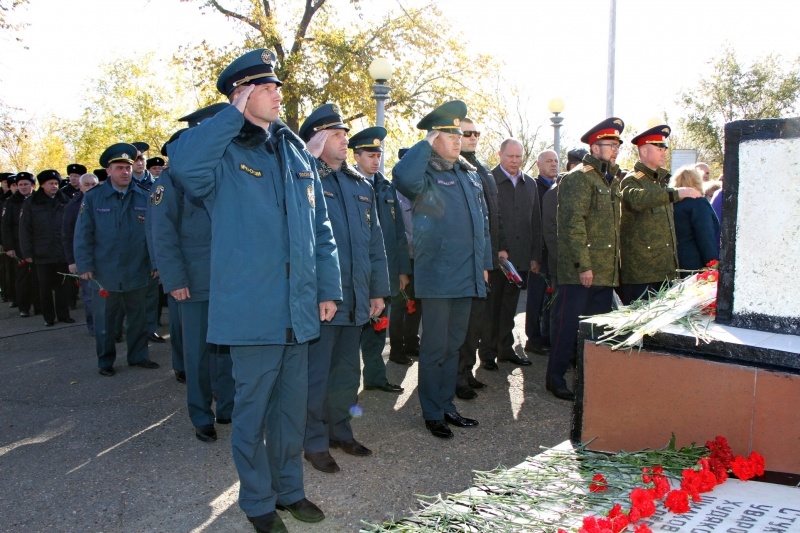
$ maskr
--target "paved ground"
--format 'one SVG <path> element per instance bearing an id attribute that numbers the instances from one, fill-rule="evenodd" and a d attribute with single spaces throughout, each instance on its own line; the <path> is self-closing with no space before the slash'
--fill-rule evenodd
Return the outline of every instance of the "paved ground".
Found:
<path id="1" fill-rule="evenodd" d="M 185 532 L 253 532 L 237 504 L 238 482 L 230 451 L 230 426 L 218 426 L 219 441 L 207 445 L 196 440 L 185 407 L 185 387 L 176 382 L 171 371 L 168 345 L 151 345 L 151 358 L 163 366 L 155 371 L 124 366 L 124 347 L 120 344 L 116 377 L 104 378 L 97 373 L 93 339 L 86 334 L 82 310 L 72 312 L 78 323 L 45 329 L 41 316 L 22 319 L 4 304 L 0 308 L 0 531 Z M 331 476 L 306 467 L 305 478 L 307 496 L 325 511 L 327 518 L 317 525 L 303 524 L 281 513 L 291 533 L 355 532 L 361 525 L 409 515 L 417 506 L 418 496 L 462 491 L 470 486 L 472 471 L 516 465 L 545 446 L 554 446 L 568 438 L 572 404 L 555 399 L 542 388 L 546 359 L 532 355 L 534 364 L 523 369 L 503 362 L 497 372 L 478 371 L 478 378 L 490 386 L 475 400 L 457 402 L 460 413 L 480 420 L 480 427 L 470 430 L 453 429 L 457 437 L 444 442 L 425 431 L 416 394 L 416 368 L 389 364 L 389 379 L 407 389 L 401 396 L 368 390 L 359 394 L 364 415 L 353 423 L 357 439 L 375 451 L 371 458 L 358 458 L 331 451 L 343 470 Z M 517 340 L 524 342 L 523 315 L 517 317 Z"/>

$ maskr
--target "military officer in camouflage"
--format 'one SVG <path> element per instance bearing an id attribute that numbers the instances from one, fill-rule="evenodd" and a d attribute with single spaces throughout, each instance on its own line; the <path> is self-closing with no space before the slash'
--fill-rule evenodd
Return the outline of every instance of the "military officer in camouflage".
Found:
<path id="1" fill-rule="evenodd" d="M 688 197 L 700 197 L 699 191 L 689 187 L 673 188 L 666 187 L 671 174 L 664 168 L 667 152 L 667 140 L 671 131 L 668 125 L 660 125 L 647 130 L 630 141 L 638 147 L 639 160 L 631 171 L 621 180 L 622 209 L 620 222 L 622 301 L 626 305 L 652 291 L 657 291 L 665 281 L 677 278 L 678 258 L 672 204 Z"/>
<path id="2" fill-rule="evenodd" d="M 558 279 L 559 283 L 555 323 L 559 326 L 553 331 L 552 346 L 546 377 L 546 388 L 558 398 L 573 401 L 575 396 L 567 386 L 565 375 L 575 351 L 579 317 L 609 312 L 612 308 L 613 288 L 619 285 L 619 238 L 620 196 L 616 160 L 621 142 L 620 135 L 624 128 L 623 120 L 612 116 L 598 124 L 582 136 L 581 141 L 590 145 L 590 153 L 583 157 L 583 163 L 561 178 L 557 190 L 558 205 L 557 216 Z"/>

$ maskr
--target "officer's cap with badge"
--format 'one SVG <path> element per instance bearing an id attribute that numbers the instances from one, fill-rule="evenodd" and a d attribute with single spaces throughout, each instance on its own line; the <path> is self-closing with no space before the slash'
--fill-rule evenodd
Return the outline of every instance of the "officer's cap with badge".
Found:
<path id="1" fill-rule="evenodd" d="M 445 103 L 439 106 L 421 119 L 417 125 L 417 129 L 428 131 L 435 130 L 443 133 L 462 134 L 460 127 L 460 123 L 467 116 L 467 105 L 462 101 L 458 100 L 454 100 Z"/>
<path id="2" fill-rule="evenodd" d="M 326 103 L 313 111 L 304 121 L 299 130 L 299 135 L 306 143 L 319 131 L 330 129 L 342 129 L 349 132 L 349 127 L 344 124 L 340 109 L 337 104 L 330 103 Z"/>
<path id="3" fill-rule="evenodd" d="M 24 171 L 16 174 L 15 178 L 15 182 L 18 183 L 22 181 L 26 180 L 33 184 L 34 182 L 35 184 L 35 179 L 33 174 L 29 172 Z"/>
<path id="4" fill-rule="evenodd" d="M 387 130 L 382 127 L 369 127 L 355 134 L 349 139 L 348 148 L 349 148 L 355 151 L 384 152 L 380 142 L 387 136 Z"/>
<path id="5" fill-rule="evenodd" d="M 262 48 L 245 53 L 227 66 L 222 72 L 218 78 L 216 86 L 218 91 L 224 95 L 229 96 L 234 89 L 241 85 L 255 85 L 269 83 L 274 83 L 281 87 L 282 83 L 277 77 L 274 71 L 274 67 L 277 63 L 275 55 L 272 51 Z"/>
<path id="6" fill-rule="evenodd" d="M 145 142 L 137 141 L 138 142 L 129 143 L 132 145 L 136 148 L 137 152 L 136 158 L 137 158 L 146 152 L 150 149 L 150 145 L 149 144 Z"/>
<path id="7" fill-rule="evenodd" d="M 621 118 L 614 117 L 610 117 L 597 124 L 583 135 L 580 140 L 584 143 L 591 145 L 598 141 L 607 140 L 611 140 L 618 141 L 621 145 L 623 142 L 620 136 L 624 128 L 624 123 Z"/>
<path id="8" fill-rule="evenodd" d="M 166 164 L 164 159 L 160 157 L 155 157 L 153 158 L 147 159 L 146 164 L 146 169 L 150 170 L 149 169 L 155 166 L 162 166 L 162 167 Z"/>
<path id="9" fill-rule="evenodd" d="M 40 185 L 46 182 L 51 180 L 55 180 L 60 182 L 61 178 L 60 173 L 56 170 L 52 169 L 48 169 L 41 172 L 37 175 L 37 180 Z"/>
<path id="10" fill-rule="evenodd" d="M 181 128 L 173 133 L 169 140 L 163 145 L 160 151 L 161 155 L 168 158 L 168 146 L 173 142 L 179 138 L 183 133 L 190 128 Z"/>
<path id="11" fill-rule="evenodd" d="M 649 129 L 636 136 L 631 140 L 632 144 L 640 147 L 648 144 L 666 148 L 668 147 L 667 139 L 671 132 L 671 128 L 667 125 L 662 124 Z"/>
<path id="12" fill-rule="evenodd" d="M 87 173 L 87 169 L 84 165 L 78 164 L 71 164 L 67 166 L 67 175 L 72 174 L 78 174 L 82 175 Z"/>
<path id="13" fill-rule="evenodd" d="M 107 148 L 100 157 L 99 160 L 100 165 L 105 168 L 109 168 L 112 163 L 119 162 L 132 164 L 136 158 L 138 153 L 137 147 L 132 144 L 124 143 L 117 143 Z"/>
<path id="14" fill-rule="evenodd" d="M 187 122 L 188 127 L 194 127 L 200 124 L 204 120 L 212 117 L 224 109 L 230 106 L 231 104 L 224 102 L 219 102 L 197 110 L 178 119 L 179 122 Z"/>
<path id="15" fill-rule="evenodd" d="M 107 180 L 107 173 L 106 169 L 102 168 L 98 169 L 95 169 L 92 173 L 97 177 L 99 182 L 103 182 Z"/>
<path id="16" fill-rule="evenodd" d="M 580 163 L 583 161 L 583 157 L 588 154 L 588 150 L 581 148 L 569 150 L 567 154 L 568 162 L 575 163 Z"/>

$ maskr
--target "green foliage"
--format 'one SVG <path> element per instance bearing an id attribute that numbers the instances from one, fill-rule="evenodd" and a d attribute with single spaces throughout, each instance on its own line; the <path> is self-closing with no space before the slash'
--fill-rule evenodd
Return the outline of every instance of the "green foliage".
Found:
<path id="1" fill-rule="evenodd" d="M 680 122 L 688 141 L 693 142 L 700 152 L 700 159 L 716 165 L 721 165 L 723 158 L 723 147 L 724 124 L 735 120 L 775 118 L 786 117 L 795 111 L 800 93 L 800 58 L 788 62 L 773 54 L 758 59 L 750 66 L 741 64 L 731 49 L 725 49 L 718 59 L 710 63 L 709 73 L 693 88 L 682 91 L 678 103 L 686 107 L 687 115 Z"/>

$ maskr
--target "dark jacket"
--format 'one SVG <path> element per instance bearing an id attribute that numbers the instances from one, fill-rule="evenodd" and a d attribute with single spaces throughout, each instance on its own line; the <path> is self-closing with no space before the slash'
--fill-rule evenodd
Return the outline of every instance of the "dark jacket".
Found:
<path id="1" fill-rule="evenodd" d="M 470 163 L 475 166 L 477 172 L 480 177 L 483 188 L 485 201 L 488 209 L 489 227 L 489 232 L 491 243 L 492 253 L 493 269 L 499 269 L 499 250 L 507 250 L 508 245 L 505 239 L 505 235 L 503 227 L 503 223 L 497 199 L 497 186 L 494 178 L 489 169 L 477 159 L 474 152 L 461 152 L 461 155 Z"/>
<path id="2" fill-rule="evenodd" d="M 619 165 L 612 166 L 587 154 L 579 165 L 561 179 L 557 188 L 558 200 L 557 216 L 558 220 L 558 284 L 580 284 L 580 273 L 591 270 L 593 274 L 593 286 L 614 287 L 619 285 L 619 228 L 621 195 L 619 189 L 619 178 L 615 177 Z M 613 177 L 609 182 L 606 178 L 607 174 Z"/>
<path id="3" fill-rule="evenodd" d="M 697 270 L 705 267 L 708 262 L 719 258 L 718 242 L 715 237 L 720 225 L 711 205 L 705 197 L 699 198 L 687 198 L 673 206 L 677 243 L 679 268 L 683 270 Z"/>
<path id="4" fill-rule="evenodd" d="M 544 242 L 544 234 L 551 229 L 545 226 L 544 213 L 544 199 L 545 195 L 555 183 L 554 179 L 548 184 L 543 176 L 538 175 L 533 179 L 537 186 L 539 204 L 542 215 L 542 234 L 543 238 L 542 249 L 542 257 L 541 261 L 542 265 L 549 265 L 549 250 Z M 553 223 L 552 231 L 555 236 L 556 230 L 556 225 L 557 221 L 554 218 Z M 548 266 L 548 271 L 555 274 L 555 270 L 551 271 Z"/>
<path id="5" fill-rule="evenodd" d="M 65 206 L 70 200 L 59 190 L 52 199 L 40 189 L 32 194 L 23 204 L 22 215 L 20 222 L 20 246 L 23 258 L 33 258 L 34 263 L 48 264 L 55 263 L 66 263 L 66 258 L 63 247 L 61 233 Z"/>
<path id="6" fill-rule="evenodd" d="M 82 194 L 79 188 L 73 187 L 71 183 L 67 183 L 66 185 L 60 188 L 60 192 L 61 192 L 71 200 L 78 194 Z"/>
<path id="7" fill-rule="evenodd" d="M 499 165 L 492 170 L 498 191 L 498 205 L 503 224 L 509 260 L 520 273 L 528 272 L 531 266 L 530 261 L 535 260 L 541 263 L 542 257 L 542 237 L 541 210 L 537 186 L 533 179 L 526 174 L 522 173 L 516 187 Z"/>
<path id="8" fill-rule="evenodd" d="M 492 269 L 491 246 L 484 196 L 480 179 L 473 166 L 463 159 L 451 163 L 436 154 L 428 142 L 423 140 L 413 146 L 395 166 L 392 171 L 398 191 L 413 201 L 413 229 L 415 292 L 419 298 L 451 298 L 486 297 L 486 288 L 483 271 Z"/>
<path id="9" fill-rule="evenodd" d="M 373 186 L 377 202 L 376 209 L 382 231 L 387 264 L 392 297 L 399 295 L 399 274 L 412 275 L 410 257 L 407 238 L 401 210 L 395 187 L 392 182 L 386 179 L 379 171 L 373 177 Z"/>
<path id="10" fill-rule="evenodd" d="M 230 106 L 188 131 L 171 144 L 170 168 L 172 177 L 183 186 L 189 197 L 202 199 L 211 217 L 212 230 L 208 341 L 218 344 L 239 345 L 293 344 L 307 342 L 319 336 L 320 326 L 318 303 L 326 301 L 341 301 L 342 293 L 336 247 L 315 162 L 300 139 L 281 122 L 274 122 L 268 132 L 246 120 L 236 106 Z"/>
<path id="11" fill-rule="evenodd" d="M 4 203 L 2 214 L 2 238 L 4 250 L 8 251 L 14 250 L 19 259 L 23 259 L 20 247 L 19 232 L 20 217 L 22 212 L 23 204 L 26 198 L 22 194 L 17 191 Z"/>
<path id="12" fill-rule="evenodd" d="M 317 158 L 317 168 L 324 193 L 327 210 L 336 244 L 341 274 L 342 302 L 337 305 L 337 312 L 331 321 L 325 324 L 334 326 L 351 325 L 360 326 L 369 322 L 370 299 L 390 297 L 390 290 L 384 240 L 377 212 L 374 191 L 369 182 L 345 163 L 336 171 Z"/>
<path id="13" fill-rule="evenodd" d="M 548 271 L 550 275 L 557 276 L 558 260 L 557 218 L 558 199 L 557 184 L 554 184 L 544 195 L 541 202 L 542 206 L 542 219 L 544 248 L 543 255 L 546 258 Z"/>
<path id="14" fill-rule="evenodd" d="M 61 236 L 62 236 L 62 244 L 67 262 L 69 264 L 75 264 L 74 251 L 74 239 L 75 229 L 83 198 L 83 193 L 78 191 L 64 208 Z"/>

